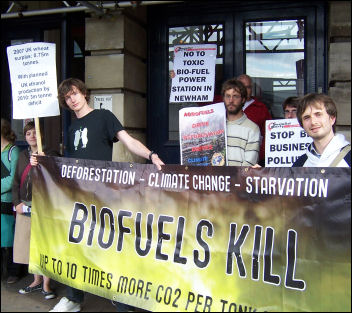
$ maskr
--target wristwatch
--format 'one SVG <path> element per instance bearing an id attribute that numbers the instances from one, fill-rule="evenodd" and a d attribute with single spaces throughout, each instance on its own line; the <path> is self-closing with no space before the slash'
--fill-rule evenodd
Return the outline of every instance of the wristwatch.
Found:
<path id="1" fill-rule="evenodd" d="M 23 213 L 31 213 L 31 206 L 26 206 L 28 205 L 23 204 L 22 209 L 23 209 Z"/>
<path id="2" fill-rule="evenodd" d="M 153 154 L 158 155 L 153 151 L 151 151 L 149 155 L 149 160 L 152 161 L 152 156 Z"/>

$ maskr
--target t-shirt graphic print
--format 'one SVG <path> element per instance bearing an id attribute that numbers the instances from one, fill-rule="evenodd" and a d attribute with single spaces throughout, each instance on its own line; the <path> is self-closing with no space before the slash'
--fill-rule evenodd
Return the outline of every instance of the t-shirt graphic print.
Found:
<path id="1" fill-rule="evenodd" d="M 73 120 L 69 128 L 68 149 L 68 156 L 74 158 L 80 159 L 101 160 L 111 161 L 112 157 L 112 151 L 113 143 L 117 141 L 117 132 L 124 130 L 120 122 L 112 112 L 104 109 L 95 109 L 83 117 Z"/>
<path id="2" fill-rule="evenodd" d="M 77 150 L 79 145 L 80 141 L 82 141 L 82 145 L 81 148 L 85 148 L 87 147 L 88 139 L 88 135 L 87 137 L 88 131 L 88 129 L 86 128 L 82 129 L 84 130 L 80 129 L 75 131 L 74 144 L 75 150 Z"/>

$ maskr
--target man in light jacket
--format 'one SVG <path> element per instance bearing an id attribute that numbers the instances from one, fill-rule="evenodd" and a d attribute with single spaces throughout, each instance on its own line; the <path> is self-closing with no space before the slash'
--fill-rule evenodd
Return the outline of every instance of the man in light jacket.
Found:
<path id="1" fill-rule="evenodd" d="M 351 167 L 351 144 L 345 139 L 344 135 L 335 133 L 335 126 L 337 115 L 336 105 L 328 95 L 311 93 L 303 97 L 299 103 L 297 109 L 297 118 L 300 125 L 314 141 L 306 148 L 306 153 L 297 159 L 293 166 L 294 167 Z"/>

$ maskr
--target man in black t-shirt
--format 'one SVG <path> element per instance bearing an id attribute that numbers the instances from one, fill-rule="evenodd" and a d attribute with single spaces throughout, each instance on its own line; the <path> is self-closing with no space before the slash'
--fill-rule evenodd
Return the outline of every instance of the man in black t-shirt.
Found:
<path id="1" fill-rule="evenodd" d="M 160 170 L 164 164 L 155 152 L 151 151 L 140 142 L 132 137 L 126 132 L 121 124 L 114 114 L 107 110 L 95 110 L 88 105 L 89 99 L 89 93 L 85 85 L 81 80 L 74 78 L 65 79 L 59 86 L 58 91 L 58 97 L 60 105 L 65 108 L 71 110 L 75 113 L 76 118 L 69 127 L 69 133 L 68 156 L 74 158 L 111 161 L 113 143 L 119 140 L 133 153 L 139 156 L 149 160 Z M 84 298 L 84 292 L 80 290 L 67 286 L 67 297 L 63 297 L 51 311 L 54 312 L 76 312 L 81 310 L 81 304 Z M 34 156 L 31 160 L 32 167 L 38 164 L 37 160 Z M 118 303 L 118 308 L 120 312 L 124 309 L 123 305 Z"/>
<path id="2" fill-rule="evenodd" d="M 72 110 L 75 114 L 77 118 L 71 125 L 69 131 L 69 157 L 99 160 L 107 160 L 111 161 L 112 157 L 112 144 L 119 140 L 133 153 L 146 159 L 148 159 L 160 169 L 160 165 L 164 164 L 160 159 L 157 154 L 151 151 L 140 142 L 129 135 L 124 129 L 119 121 L 110 111 L 104 110 L 95 110 L 88 105 L 89 97 L 89 93 L 85 85 L 81 80 L 74 78 L 70 78 L 63 81 L 60 85 L 58 91 L 59 104 L 63 107 Z"/>
<path id="3" fill-rule="evenodd" d="M 68 152 L 69 157 L 76 158 L 96 160 L 102 160 L 111 161 L 112 157 L 113 143 L 117 141 L 117 133 L 124 130 L 121 124 L 114 114 L 107 110 L 103 109 L 92 110 L 84 116 L 73 121 L 69 128 Z"/>

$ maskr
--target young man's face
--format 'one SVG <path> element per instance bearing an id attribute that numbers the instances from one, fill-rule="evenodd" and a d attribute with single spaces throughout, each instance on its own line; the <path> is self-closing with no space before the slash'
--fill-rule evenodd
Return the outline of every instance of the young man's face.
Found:
<path id="1" fill-rule="evenodd" d="M 337 118 L 329 116 L 323 104 L 319 106 L 308 106 L 302 115 L 302 123 L 303 127 L 307 134 L 315 140 L 320 140 L 325 138 L 329 136 L 329 135 L 333 135 L 333 130 L 332 126 L 333 126 Z"/>
<path id="2" fill-rule="evenodd" d="M 235 115 L 239 113 L 242 109 L 245 99 L 242 98 L 240 92 L 234 89 L 229 89 L 227 90 L 226 90 L 223 97 L 227 113 Z"/>
<path id="3" fill-rule="evenodd" d="M 72 91 L 68 92 L 65 96 L 65 101 L 69 108 L 73 111 L 79 111 L 83 106 L 87 104 L 85 97 L 85 95 L 81 93 L 77 87 L 73 86 L 72 87 Z"/>
<path id="4" fill-rule="evenodd" d="M 296 118 L 297 109 L 295 107 L 287 105 L 284 111 L 285 119 L 289 119 Z"/>

